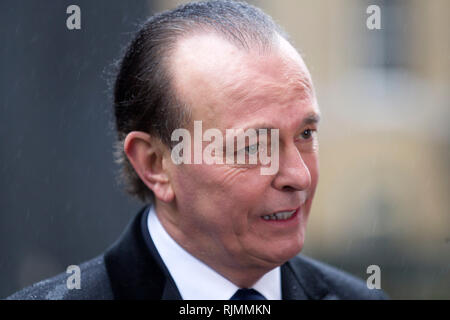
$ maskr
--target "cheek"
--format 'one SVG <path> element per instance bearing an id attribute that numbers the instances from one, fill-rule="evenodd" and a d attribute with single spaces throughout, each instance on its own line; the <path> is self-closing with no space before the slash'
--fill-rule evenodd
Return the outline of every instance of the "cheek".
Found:
<path id="1" fill-rule="evenodd" d="M 211 193 L 206 191 L 208 190 L 212 192 L 215 184 L 214 172 L 209 172 L 208 168 L 203 165 L 187 164 L 183 164 L 175 168 L 174 173 L 172 176 L 174 192 L 179 205 L 184 206 L 194 205 L 199 199 L 206 198 L 207 195 L 211 197 Z"/>
<path id="2" fill-rule="evenodd" d="M 191 206 L 197 210 L 216 209 L 221 206 L 225 209 L 231 203 L 235 192 L 235 188 L 241 185 L 237 182 L 243 171 L 237 170 L 230 170 L 225 167 L 221 167 L 217 165 L 195 164 L 183 164 L 176 168 L 173 180 L 174 191 L 179 205 L 184 206 Z"/>
<path id="3" fill-rule="evenodd" d="M 307 212 L 309 212 L 318 182 L 319 178 L 319 165 L 318 154 L 319 153 L 315 152 L 314 153 L 310 153 L 302 157 L 310 173 L 311 179 L 311 184 L 308 191 L 308 199 L 306 205 Z"/>
<path id="4" fill-rule="evenodd" d="M 177 168 L 174 178 L 174 188 L 175 196 L 179 205 L 185 207 L 187 206 L 198 212 L 202 211 L 206 214 L 214 213 L 217 217 L 222 216 L 232 217 L 234 222 L 240 221 L 243 224 L 247 218 L 248 213 L 258 209 L 263 201 L 266 187 L 270 185 L 270 176 L 259 175 L 259 169 L 252 169 L 240 167 L 235 167 L 223 165 L 201 165 L 183 165 L 184 167 Z"/>
<path id="5" fill-rule="evenodd" d="M 225 167 L 220 170 L 218 185 L 220 189 L 225 191 L 227 198 L 233 202 L 234 207 L 239 207 L 247 211 L 252 211 L 258 207 L 258 203 L 262 202 L 266 194 L 266 190 L 270 185 L 271 177 L 267 175 L 260 175 L 260 168 L 250 167 Z"/>
<path id="6" fill-rule="evenodd" d="M 308 165 L 310 172 L 311 176 L 311 180 L 312 188 L 315 190 L 316 187 L 318 182 L 319 176 L 319 164 L 318 155 L 316 154 L 312 155 L 312 156 Z"/>
<path id="7" fill-rule="evenodd" d="M 230 251 L 240 250 L 239 238 L 248 233 L 251 225 L 250 217 L 262 207 L 264 192 L 258 171 L 258 178 L 250 170 L 214 165 L 191 165 L 191 167 L 180 168 L 175 176 L 175 195 L 177 204 L 186 214 L 179 225 L 187 232 L 206 235 L 220 243 L 226 243 Z"/>
<path id="8" fill-rule="evenodd" d="M 302 153 L 302 158 L 305 164 L 309 171 L 311 179 L 311 184 L 310 189 L 314 189 L 317 184 L 319 176 L 319 164 L 318 151 L 314 152 Z"/>

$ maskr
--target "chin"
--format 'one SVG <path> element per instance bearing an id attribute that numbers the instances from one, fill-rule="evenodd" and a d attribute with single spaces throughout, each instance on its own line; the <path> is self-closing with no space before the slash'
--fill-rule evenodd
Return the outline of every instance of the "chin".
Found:
<path id="1" fill-rule="evenodd" d="M 290 241 L 290 243 L 285 243 L 282 245 L 275 247 L 271 247 L 270 250 L 266 250 L 264 254 L 267 256 L 267 259 L 277 265 L 281 265 L 283 264 L 297 255 L 302 251 L 303 247 L 303 237 L 294 241 Z"/>
<path id="2" fill-rule="evenodd" d="M 289 260 L 297 255 L 302 251 L 303 247 L 303 237 L 300 242 L 295 243 L 288 247 L 284 250 L 282 255 L 282 259 L 286 261 Z"/>

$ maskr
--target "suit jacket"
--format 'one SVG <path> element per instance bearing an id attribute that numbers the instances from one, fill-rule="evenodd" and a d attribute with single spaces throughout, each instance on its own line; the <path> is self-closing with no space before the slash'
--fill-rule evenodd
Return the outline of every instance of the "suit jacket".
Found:
<path id="1" fill-rule="evenodd" d="M 148 206 L 145 206 L 136 216 L 128 226 L 120 238 L 104 253 L 80 265 L 81 289 L 67 289 L 67 280 L 70 274 L 62 273 L 52 278 L 44 280 L 13 294 L 6 299 L 21 300 L 27 299 L 76 300 L 93 299 L 97 300 L 112 299 L 147 299 L 158 300 L 162 299 L 177 300 L 182 297 L 156 249 L 150 236 L 146 225 Z M 387 296 L 380 290 L 369 290 L 364 282 L 342 271 L 302 255 L 298 255 L 281 266 L 282 296 L 283 300 L 312 299 L 383 299 Z"/>

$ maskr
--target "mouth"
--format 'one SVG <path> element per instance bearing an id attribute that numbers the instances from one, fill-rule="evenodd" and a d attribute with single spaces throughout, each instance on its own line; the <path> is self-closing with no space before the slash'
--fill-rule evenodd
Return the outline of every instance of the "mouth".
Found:
<path id="1" fill-rule="evenodd" d="M 265 220 L 284 221 L 290 220 L 294 218 L 297 215 L 300 208 L 297 208 L 293 210 L 280 211 L 269 215 L 264 215 L 260 217 Z"/>

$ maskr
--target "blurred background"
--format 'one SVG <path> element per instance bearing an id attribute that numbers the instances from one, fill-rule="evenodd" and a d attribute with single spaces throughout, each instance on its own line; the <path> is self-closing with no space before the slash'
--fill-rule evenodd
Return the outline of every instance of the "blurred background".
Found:
<path id="1" fill-rule="evenodd" d="M 323 116 L 319 134 L 321 175 L 310 219 L 303 253 L 336 266 L 364 279 L 368 279 L 367 266 L 375 264 L 381 268 L 381 286 L 393 299 L 450 299 L 450 152 L 449 105 L 450 97 L 450 2 L 446 0 L 396 0 L 276 1 L 248 1 L 262 8 L 284 27 L 303 56 L 312 74 Z M 64 271 L 68 265 L 76 264 L 100 254 L 115 240 L 142 205 L 126 195 L 116 181 L 113 147 L 114 138 L 110 83 L 112 67 L 139 24 L 153 13 L 174 7 L 184 1 L 108 1 L 104 0 L 48 1 L 2 0 L 0 7 L 0 297 L 5 297 L 25 286 Z M 68 30 L 66 9 L 71 3 L 81 7 L 81 30 Z M 368 5 L 378 5 L 381 10 L 381 30 L 369 30 L 366 25 Z"/>

